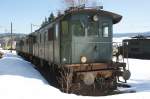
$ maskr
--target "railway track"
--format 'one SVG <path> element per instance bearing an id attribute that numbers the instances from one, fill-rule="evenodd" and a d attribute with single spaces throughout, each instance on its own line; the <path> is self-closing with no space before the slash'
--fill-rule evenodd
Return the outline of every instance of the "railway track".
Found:
<path id="1" fill-rule="evenodd" d="M 120 94 L 131 93 L 135 93 L 136 91 L 132 89 L 129 89 L 131 86 L 127 84 L 118 83 L 118 85 L 116 86 L 120 87 L 116 90 L 101 90 L 97 88 L 92 85 L 91 86 L 81 85 L 73 85 L 69 91 L 66 93 L 70 94 L 73 94 L 85 96 L 104 96 L 115 95 Z M 66 92 L 63 90 L 66 90 L 62 88 L 57 84 L 59 83 L 54 81 L 57 81 L 53 79 L 57 79 L 53 77 L 55 77 L 55 75 L 49 76 L 47 75 L 50 75 L 48 71 L 46 70 L 50 70 L 48 68 L 42 69 L 36 68 L 47 81 L 48 81 L 49 85 L 50 85 L 59 89 L 63 92 Z M 118 89 L 123 88 L 123 91 L 122 89 L 120 90 Z"/>

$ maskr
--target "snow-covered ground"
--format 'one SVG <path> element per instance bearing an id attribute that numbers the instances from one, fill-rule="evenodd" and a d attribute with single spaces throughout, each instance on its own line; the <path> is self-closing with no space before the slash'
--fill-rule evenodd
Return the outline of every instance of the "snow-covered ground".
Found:
<path id="1" fill-rule="evenodd" d="M 149 60 L 129 59 L 130 70 L 132 73 L 131 79 L 127 82 L 132 86 L 131 89 L 138 91 L 135 93 L 131 93 L 121 94 L 109 96 L 92 97 L 88 97 L 78 96 L 70 94 L 66 94 L 61 92 L 57 89 L 49 85 L 48 84 L 46 80 L 42 77 L 38 71 L 34 69 L 32 64 L 31 63 L 24 60 L 20 57 L 18 56 L 14 53 L 12 54 L 4 51 L 4 56 L 1 60 L 0 58 L 0 99 L 54 99 L 58 98 L 71 99 L 85 99 L 85 98 L 89 99 L 93 98 L 104 99 L 102 98 L 109 99 L 121 99 L 119 98 L 128 99 L 149 99 L 150 93 L 150 60 Z"/>
<path id="2" fill-rule="evenodd" d="M 134 89 L 138 92 L 136 93 L 145 92 L 149 92 L 150 95 L 150 60 L 145 60 L 133 59 L 129 59 L 130 70 L 131 70 L 132 75 L 130 81 L 129 79 L 129 83 L 132 87 L 132 89 Z"/>

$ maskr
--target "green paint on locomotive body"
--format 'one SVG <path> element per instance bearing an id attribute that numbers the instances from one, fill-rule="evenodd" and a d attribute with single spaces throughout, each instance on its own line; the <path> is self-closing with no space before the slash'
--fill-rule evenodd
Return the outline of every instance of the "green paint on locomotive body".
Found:
<path id="1" fill-rule="evenodd" d="M 75 9 L 67 11 L 66 10 L 65 14 L 58 16 L 56 19 L 49 23 L 32 33 L 24 39 L 22 40 L 25 44 L 20 43 L 17 48 L 19 48 L 17 50 L 24 53 L 28 53 L 38 58 L 46 61 L 50 63 L 61 64 L 80 64 L 81 62 L 80 58 L 83 56 L 87 58 L 87 63 L 94 63 L 107 62 L 111 61 L 112 57 L 112 36 L 113 30 L 112 26 L 117 23 L 121 20 L 122 16 L 119 15 L 114 13 L 102 10 L 92 9 Z M 28 44 L 29 42 L 30 40 L 30 44 Z"/>
<path id="2" fill-rule="evenodd" d="M 68 25 L 68 30 L 66 34 L 65 33 L 61 33 L 62 35 L 65 34 L 65 36 L 61 36 L 61 62 L 63 63 L 72 64 L 81 63 L 80 57 L 85 56 L 87 59 L 87 63 L 95 63 L 106 62 L 110 62 L 112 58 L 112 43 L 113 23 L 115 23 L 113 18 L 110 14 L 109 12 L 97 11 L 98 10 L 92 11 L 88 11 L 84 10 L 86 11 L 79 11 L 68 15 L 66 19 L 65 17 L 61 22 L 66 22 Z M 94 21 L 93 18 L 94 16 L 98 16 L 98 21 Z M 117 16 L 120 18 L 121 18 L 121 16 Z"/>

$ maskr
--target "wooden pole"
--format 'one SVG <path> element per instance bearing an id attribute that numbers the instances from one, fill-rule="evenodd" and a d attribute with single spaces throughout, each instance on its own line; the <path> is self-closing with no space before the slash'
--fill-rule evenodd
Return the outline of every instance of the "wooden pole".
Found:
<path id="1" fill-rule="evenodd" d="M 11 53 L 12 51 L 12 42 L 13 44 L 12 33 L 13 31 L 12 30 L 13 26 L 12 28 L 12 21 L 11 24 Z"/>
<path id="2" fill-rule="evenodd" d="M 33 30 L 32 26 L 33 26 L 31 22 L 31 34 Z"/>

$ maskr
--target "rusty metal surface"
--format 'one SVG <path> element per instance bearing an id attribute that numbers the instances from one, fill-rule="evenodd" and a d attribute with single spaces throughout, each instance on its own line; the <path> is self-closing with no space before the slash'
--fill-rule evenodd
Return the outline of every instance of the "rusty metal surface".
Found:
<path id="1" fill-rule="evenodd" d="M 108 64 L 104 63 L 94 63 L 92 64 L 75 64 L 65 65 L 66 68 L 72 68 L 74 72 L 75 71 L 89 71 L 103 69 L 107 69 L 109 67 Z"/>

